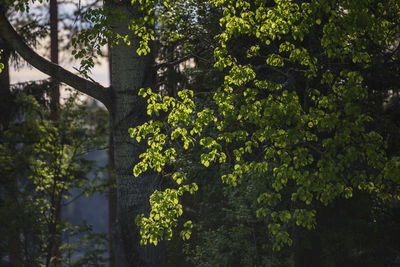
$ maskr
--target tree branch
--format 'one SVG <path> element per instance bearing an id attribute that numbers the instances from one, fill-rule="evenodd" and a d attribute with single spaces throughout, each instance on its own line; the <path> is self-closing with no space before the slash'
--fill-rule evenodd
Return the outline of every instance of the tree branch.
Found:
<path id="1" fill-rule="evenodd" d="M 42 72 L 50 76 L 57 81 L 62 82 L 74 88 L 79 91 L 92 97 L 100 101 L 110 110 L 111 106 L 111 90 L 102 86 L 98 83 L 87 80 L 63 68 L 56 64 L 52 63 L 43 57 L 39 55 L 29 47 L 26 44 L 23 40 L 17 33 L 8 21 L 3 12 L 0 12 L 0 34 L 10 47 L 11 47 L 23 58 L 31 65 Z"/>

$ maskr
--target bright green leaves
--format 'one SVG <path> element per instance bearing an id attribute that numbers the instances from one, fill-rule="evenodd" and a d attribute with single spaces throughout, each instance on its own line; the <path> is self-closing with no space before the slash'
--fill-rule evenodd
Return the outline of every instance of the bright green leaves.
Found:
<path id="1" fill-rule="evenodd" d="M 327 205 L 338 197 L 351 198 L 355 189 L 362 188 L 367 183 L 366 191 L 379 191 L 380 186 L 370 186 L 371 173 L 379 177 L 385 163 L 384 143 L 377 133 L 367 130 L 371 117 L 362 112 L 361 103 L 369 97 L 361 73 L 350 64 L 347 69 L 338 69 L 318 60 L 323 53 L 333 60 L 349 60 L 363 68 L 367 67 L 371 59 L 366 50 L 366 39 L 360 35 L 367 33 L 360 27 L 368 27 L 377 21 L 367 10 L 355 4 L 348 7 L 353 10 L 341 15 L 326 2 L 303 3 L 301 7 L 290 1 L 275 1 L 275 6 L 267 7 L 262 1 L 255 2 L 254 8 L 228 1 L 217 3 L 226 5 L 220 24 L 226 29 L 217 37 L 220 45 L 215 51 L 216 67 L 228 70 L 223 88 L 214 95 L 214 100 L 218 107 L 218 119 L 219 142 L 224 148 L 224 142 L 235 144 L 236 148 L 225 152 L 230 161 L 231 171 L 222 175 L 222 180 L 235 187 L 243 179 L 253 174 L 252 166 L 261 162 L 252 161 L 253 148 L 263 147 L 263 157 L 270 167 L 263 171 L 273 177 L 271 188 L 275 193 L 260 194 L 259 203 L 267 206 L 259 209 L 258 216 L 272 217 L 274 208 L 280 200 L 275 194 L 290 194 L 292 201 L 311 206 L 316 199 Z M 252 46 L 245 53 L 246 58 L 264 60 L 268 67 L 242 63 L 237 51 L 228 48 L 240 37 L 246 40 L 252 40 Z M 313 228 L 314 222 L 314 210 L 298 209 L 290 215 L 299 227 Z M 288 221 L 280 221 L 270 227 L 271 234 L 276 237 L 275 250 L 285 243 L 286 230 L 280 226 Z M 234 138 L 238 131 L 230 130 L 233 124 L 247 133 L 243 139 Z M 317 32 L 322 35 L 321 41 L 311 45 L 302 41 L 307 38 L 312 40 Z M 318 89 L 299 88 L 312 84 Z M 202 162 L 208 166 L 208 158 L 203 155 Z M 306 93 L 302 101 L 297 92 Z M 295 75 L 297 83 L 290 83 Z M 296 184 L 294 188 L 288 188 L 288 184 Z M 245 29 L 246 24 L 250 28 L 250 32 Z M 330 17 L 328 24 L 325 16 Z M 243 26 L 237 26 L 239 20 Z M 374 181 L 379 185 L 379 178 Z"/>
<path id="2" fill-rule="evenodd" d="M 139 227 L 142 238 L 140 242 L 144 245 L 148 243 L 156 245 L 162 240 L 170 240 L 173 234 L 172 230 L 177 226 L 178 219 L 183 213 L 183 209 L 179 199 L 183 194 L 185 192 L 192 194 L 198 189 L 196 184 L 189 185 L 185 185 L 181 186 L 177 189 L 167 189 L 164 191 L 156 191 L 151 195 L 150 200 L 151 210 L 150 215 L 147 219 L 144 215 L 141 215 L 136 218 L 136 222 Z M 181 235 L 182 239 L 186 240 L 190 238 L 191 230 L 193 226 L 191 221 L 187 221 L 184 225 L 184 230 L 182 230 Z M 181 177 L 181 174 L 177 174 L 176 177 Z"/>
<path id="3" fill-rule="evenodd" d="M 4 68 L 4 64 L 0 62 L 0 74 Z M 0 56 L 3 51 L 2 48 L 0 51 Z M 0 58 L 1 60 L 1 55 Z"/>
<path id="4" fill-rule="evenodd" d="M 210 137 L 207 137 L 200 140 L 200 145 L 207 149 L 210 152 L 201 154 L 200 160 L 202 164 L 206 167 L 209 167 L 210 163 L 213 162 L 217 162 L 218 157 L 219 159 L 219 163 L 222 163 L 226 161 L 226 157 L 225 153 L 221 152 L 221 145 L 214 140 L 214 139 Z"/>
<path id="5" fill-rule="evenodd" d="M 181 183 L 184 182 L 186 179 L 186 174 L 181 172 L 176 172 L 172 175 L 172 179 L 179 185 L 183 184 Z"/>
<path id="6" fill-rule="evenodd" d="M 210 2 L 214 5 L 218 7 L 219 6 L 223 5 L 227 0 L 210 0 Z"/>
<path id="7" fill-rule="evenodd" d="M 183 212 L 182 209 L 182 205 L 179 204 L 178 195 L 178 191 L 176 190 L 167 189 L 167 190 L 162 192 L 156 191 L 151 195 L 150 200 L 150 204 L 152 209 L 149 218 L 145 218 L 144 215 L 138 216 L 136 220 L 137 225 L 141 227 L 141 233 L 142 237 L 141 244 L 146 244 L 149 242 L 155 245 L 162 239 L 164 238 L 168 240 L 172 237 L 172 228 L 177 224 L 176 218 L 180 216 Z"/>
<path id="8" fill-rule="evenodd" d="M 148 150 L 140 155 L 141 160 L 134 168 L 133 172 L 136 177 L 147 170 L 148 168 L 152 168 L 158 172 L 161 172 L 163 167 L 167 164 L 171 162 L 175 161 L 176 152 L 174 148 L 165 148 L 167 140 L 167 136 L 161 132 L 162 122 L 150 120 L 144 124 L 134 129 L 129 129 L 129 132 L 132 138 L 135 138 L 138 143 L 143 139 L 147 139 Z"/>
<path id="9" fill-rule="evenodd" d="M 184 149 L 187 150 L 193 141 L 191 135 L 200 130 L 204 122 L 204 116 L 200 116 L 200 120 L 195 123 L 198 129 L 194 128 L 189 132 L 185 127 L 193 123 L 192 118 L 193 109 L 195 108 L 192 98 L 193 92 L 186 90 L 178 93 L 180 100 L 166 96 L 162 97 L 158 94 L 152 93 L 151 89 L 146 89 L 142 88 L 139 92 L 140 96 L 148 98 L 147 114 L 159 116 L 161 112 L 169 112 L 167 121 L 164 122 L 151 120 L 133 129 L 128 129 L 132 139 L 134 137 L 138 143 L 143 140 L 147 140 L 148 149 L 140 155 L 141 160 L 134 168 L 134 176 L 138 176 L 149 168 L 161 172 L 165 165 L 175 162 L 176 158 L 176 149 L 173 147 L 169 147 L 171 142 L 181 141 Z M 168 134 L 163 133 L 163 127 L 170 125 Z"/>
<path id="10" fill-rule="evenodd" d="M 284 63 L 282 57 L 276 54 L 271 54 L 267 57 L 266 62 L 267 64 L 272 66 L 279 67 L 283 67 L 284 65 Z"/>
<path id="11" fill-rule="evenodd" d="M 370 100 L 369 90 L 363 70 L 369 67 L 372 58 L 367 50 L 369 40 L 364 35 L 371 36 L 373 44 L 378 44 L 377 33 L 368 33 L 359 26 L 373 28 L 380 20 L 359 6 L 339 1 L 337 6 L 324 1 L 313 1 L 299 5 L 288 1 L 276 1 L 274 6 L 266 6 L 265 1 L 213 1 L 215 5 L 224 6 L 220 24 L 224 31 L 215 37 L 219 45 L 214 49 L 215 67 L 225 73 L 222 86 L 214 91 L 211 103 L 204 109 L 199 108 L 192 91 L 181 91 L 178 98 L 162 97 L 148 90 L 141 93 L 143 97 L 148 97 L 148 114 L 164 114 L 167 119 L 157 126 L 144 124 L 147 130 L 136 127 L 134 138 L 153 140 L 157 135 L 163 143 L 156 150 L 152 150 L 151 143 L 138 168 L 144 168 L 140 165 L 157 158 L 163 164 L 151 165 L 153 169 L 177 162 L 180 156 L 193 153 L 190 161 L 194 160 L 205 168 L 218 168 L 221 180 L 233 190 L 245 185 L 259 176 L 269 180 L 257 192 L 256 214 L 258 219 L 267 225 L 273 241 L 272 248 L 278 250 L 292 243 L 289 233 L 292 226 L 310 229 L 315 227 L 315 206 L 317 202 L 327 205 L 340 197 L 351 198 L 359 191 L 371 192 L 384 200 L 398 196 L 398 158 L 388 159 L 385 150 L 385 140 L 371 125 L 372 117 L 365 102 Z M 172 176 L 177 186 L 185 185 L 190 179 L 183 170 Z M 167 156 L 156 151 L 165 151 L 175 148 L 174 161 L 164 160 Z M 247 47 L 240 52 L 234 45 L 246 42 Z M 387 26 L 382 20 L 379 28 L 388 32 Z M 173 225 L 164 226 L 163 234 L 169 231 Z M 348 8 L 348 14 L 340 10 L 342 4 Z M 384 47 L 393 44 L 387 36 Z M 188 232 L 182 232 L 182 237 L 186 240 Z M 162 216 L 160 212 L 158 217 L 152 220 L 159 221 Z M 364 17 L 352 16 L 358 12 Z M 178 208 L 173 215 L 180 215 Z"/>
<path id="12" fill-rule="evenodd" d="M 192 221 L 188 220 L 190 221 L 185 222 L 183 226 L 184 226 L 184 230 L 181 231 L 180 235 L 183 240 L 188 240 L 190 238 L 193 226 L 193 225 Z"/>
<path id="13" fill-rule="evenodd" d="M 200 136 L 203 129 L 203 127 L 207 126 L 209 123 L 213 122 L 217 122 L 217 118 L 214 115 L 214 111 L 208 108 L 206 108 L 199 112 L 198 112 L 196 116 L 197 116 L 196 120 L 193 121 L 193 127 L 190 132 L 191 136 L 198 135 Z"/>
<path id="14" fill-rule="evenodd" d="M 229 75 L 225 76 L 225 82 L 226 84 L 235 85 L 239 86 L 247 83 L 250 81 L 254 80 L 255 76 L 255 74 L 251 67 L 249 66 L 234 65 L 231 69 Z"/>
<path id="15" fill-rule="evenodd" d="M 181 123 L 187 126 L 191 124 L 192 122 L 192 113 L 194 112 L 195 106 L 193 99 L 192 101 L 193 95 L 193 91 L 188 90 L 185 90 L 178 92 L 178 97 L 183 101 L 177 101 L 176 106 L 172 108 L 170 113 L 168 116 L 168 123 L 172 125 L 171 126 L 175 127 L 177 125 Z"/>
<path id="16" fill-rule="evenodd" d="M 131 137 L 140 142 L 146 139 L 147 143 L 147 148 L 145 152 L 140 155 L 140 161 L 134 168 L 134 175 L 138 176 L 150 168 L 161 173 L 165 166 L 173 164 L 177 159 L 177 151 L 188 150 L 194 145 L 195 137 L 201 136 L 205 126 L 216 119 L 213 114 L 213 111 L 206 109 L 201 112 L 194 114 L 195 107 L 193 99 L 193 92 L 188 90 L 178 91 L 178 98 L 174 98 L 166 96 L 162 97 L 158 94 L 154 93 L 149 89 L 140 89 L 139 95 L 146 98 L 148 103 L 147 112 L 150 115 L 162 116 L 167 119 L 160 121 L 150 120 L 142 125 L 129 130 Z M 151 243 L 157 245 L 159 241 L 164 239 L 168 240 L 171 239 L 173 230 L 177 225 L 178 219 L 183 213 L 183 209 L 179 199 L 185 192 L 192 194 L 199 189 L 195 183 L 188 183 L 185 172 L 179 171 L 172 174 L 172 179 L 177 186 L 177 189 L 167 189 L 164 191 L 155 191 L 150 199 L 151 209 L 150 216 L 146 218 L 143 214 L 137 218 L 137 224 L 141 227 L 142 244 Z M 224 159 L 223 155 L 216 153 L 216 148 L 219 148 L 218 142 L 209 138 L 200 140 L 201 145 L 208 149 L 214 148 L 211 152 L 202 154 L 202 159 L 208 157 L 204 162 L 209 162 L 215 160 L 217 156 Z M 191 220 L 185 223 L 184 228 L 181 233 L 181 237 L 186 240 L 190 237 L 192 226 Z"/>
<path id="17" fill-rule="evenodd" d="M 248 20 L 252 18 L 253 14 L 252 12 L 243 12 L 240 17 L 239 17 L 232 15 L 226 16 L 225 19 L 221 19 L 220 23 L 225 25 L 226 29 L 225 33 L 227 34 L 227 38 L 236 37 L 242 34 L 250 33 L 252 30 L 252 26 L 254 22 L 250 20 Z M 244 1 L 237 1 L 237 3 L 240 2 L 249 4 L 248 3 Z"/>
<path id="18" fill-rule="evenodd" d="M 258 26 L 257 30 L 253 33 L 262 43 L 269 44 L 276 39 L 281 39 L 281 36 L 290 32 L 290 27 L 292 27 L 301 17 L 305 15 L 300 12 L 299 6 L 291 1 L 275 1 L 276 5 L 273 7 L 266 8 L 263 3 L 259 3 L 258 9 L 256 11 L 255 19 Z"/>
<path id="19" fill-rule="evenodd" d="M 257 45 L 253 46 L 251 46 L 251 47 L 247 52 L 247 57 L 250 58 L 255 57 L 259 55 L 259 51 L 260 47 Z"/>
<path id="20" fill-rule="evenodd" d="M 153 1 L 139 1 L 138 0 L 139 4 L 135 7 L 145 14 L 142 16 L 138 16 L 131 20 L 128 27 L 130 31 L 132 31 L 136 37 L 134 41 L 139 43 L 134 45 L 137 47 L 136 51 L 138 55 L 145 55 L 150 53 L 150 42 L 155 39 L 154 35 L 155 35 L 153 28 L 155 22 L 153 15 L 155 2 Z M 136 1 L 132 0 L 132 5 L 134 5 Z M 124 42 L 128 45 L 131 43 Z M 141 2 L 146 2 L 144 3 L 139 3 Z"/>

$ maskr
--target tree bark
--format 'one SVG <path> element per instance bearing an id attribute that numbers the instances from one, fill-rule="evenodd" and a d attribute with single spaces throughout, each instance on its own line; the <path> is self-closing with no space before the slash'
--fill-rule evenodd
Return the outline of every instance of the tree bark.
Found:
<path id="1" fill-rule="evenodd" d="M 4 68 L 0 74 L 0 128 L 1 132 L 8 127 L 8 125 L 11 119 L 11 115 L 13 114 L 13 102 L 12 95 L 10 89 L 9 66 L 9 62 L 8 64 L 10 53 L 10 49 L 3 39 L 0 36 L 0 50 L 3 50 L 2 54 L 0 54 L 1 58 L 0 61 L 4 64 Z M 1 141 L 1 134 L 0 139 Z"/>
<path id="2" fill-rule="evenodd" d="M 55 188 L 54 196 L 51 200 L 52 212 L 53 221 L 49 224 L 49 232 L 50 238 L 49 251 L 47 257 L 47 266 L 61 267 L 61 257 L 62 257 L 60 248 L 62 244 L 62 235 L 60 226 L 62 222 L 62 213 L 61 204 L 63 191 Z M 50 0 L 49 11 L 50 18 L 49 22 L 50 26 L 50 58 L 52 63 L 58 64 L 59 53 L 58 44 L 58 5 L 57 0 Z M 56 122 L 59 120 L 59 113 L 60 91 L 59 83 L 56 79 L 52 78 L 50 94 L 50 119 Z M 55 176 L 54 179 L 58 179 L 54 182 L 58 184 L 61 177 Z"/>
<path id="3" fill-rule="evenodd" d="M 144 148 L 129 136 L 128 129 L 144 123 L 148 119 L 146 111 L 146 101 L 137 95 L 140 88 L 155 87 L 155 73 L 153 69 L 154 57 L 152 53 L 145 56 L 138 56 L 137 51 L 139 39 L 130 32 L 127 27 L 130 20 L 140 15 L 125 1 L 122 6 L 115 6 L 118 4 L 108 3 L 110 8 L 120 8 L 126 15 L 125 21 L 112 24 L 113 30 L 122 35 L 129 35 L 131 42 L 131 47 L 124 44 L 112 47 L 111 56 L 111 86 L 113 90 L 113 111 L 110 115 L 114 142 L 114 160 L 117 182 L 117 217 L 115 243 L 115 254 L 116 266 L 164 266 L 164 249 L 162 244 L 156 247 L 152 245 L 144 246 L 139 246 L 140 236 L 134 221 L 137 214 L 148 213 L 149 209 L 149 196 L 153 191 L 157 181 L 157 176 L 153 174 L 144 175 L 138 178 L 133 177 L 132 169 Z"/>
<path id="4" fill-rule="evenodd" d="M 59 46 L 58 37 L 58 5 L 57 0 L 50 0 L 50 5 L 49 9 L 50 13 L 50 54 L 51 62 L 55 64 L 59 64 L 59 53 L 58 44 Z M 52 84 L 50 95 L 50 107 L 51 113 L 50 117 L 54 120 L 58 120 L 58 107 L 60 99 L 60 91 L 58 82 L 54 78 Z"/>
<path id="5" fill-rule="evenodd" d="M 117 197 L 115 185 L 116 183 L 115 171 L 114 162 L 114 149 L 112 131 L 109 138 L 109 177 L 108 201 L 109 221 L 109 267 L 117 267 L 115 257 L 116 232 L 117 212 L 116 214 L 117 208 Z"/>
<path id="6" fill-rule="evenodd" d="M 117 267 L 115 263 L 115 250 L 114 245 L 116 244 L 115 239 L 117 215 L 116 210 L 117 212 L 117 201 L 116 186 L 115 188 L 116 182 L 114 160 L 114 145 L 113 134 L 110 130 L 109 143 L 109 184 L 108 199 L 109 223 L 109 267 Z M 112 77 L 111 73 L 112 73 L 111 47 L 109 43 L 108 48 L 109 56 L 108 54 L 109 64 L 109 81 L 111 82 Z"/>

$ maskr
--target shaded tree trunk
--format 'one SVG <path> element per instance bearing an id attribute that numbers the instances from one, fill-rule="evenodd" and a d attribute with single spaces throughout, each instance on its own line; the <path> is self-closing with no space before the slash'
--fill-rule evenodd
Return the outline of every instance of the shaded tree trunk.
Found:
<path id="1" fill-rule="evenodd" d="M 58 45 L 59 47 L 58 34 L 58 5 L 57 0 L 50 0 L 50 5 L 49 9 L 50 13 L 50 54 L 51 62 L 57 64 L 59 63 L 59 50 Z M 52 88 L 50 95 L 50 99 L 51 119 L 58 120 L 58 107 L 60 99 L 60 95 L 59 84 L 55 79 L 53 79 Z"/>
<path id="2" fill-rule="evenodd" d="M 117 212 L 116 214 L 117 206 L 116 183 L 115 171 L 114 160 L 114 145 L 113 134 L 110 130 L 109 143 L 109 183 L 108 200 L 109 208 L 108 206 L 109 216 L 109 267 L 116 267 L 115 260 L 115 247 L 114 249 L 115 241 L 116 226 L 117 216 Z M 110 83 L 112 78 L 112 65 L 111 52 L 110 54 L 111 48 L 109 44 L 108 48 L 109 54 L 108 56 L 109 60 L 109 77 Z"/>
<path id="3" fill-rule="evenodd" d="M 1 57 L 0 61 L 4 64 L 4 68 L 0 74 L 0 130 L 2 131 L 7 128 L 14 110 L 13 106 L 12 95 L 10 89 L 9 65 L 10 49 L 0 35 L 0 50 L 3 50 Z"/>
<path id="4" fill-rule="evenodd" d="M 52 199 L 51 200 L 53 221 L 50 223 L 49 228 L 50 239 L 49 250 L 47 258 L 46 266 L 61 266 L 61 254 L 60 247 L 62 244 L 62 238 L 59 226 L 62 222 L 61 206 L 62 192 L 55 185 Z M 49 6 L 50 18 L 49 25 L 50 23 L 50 58 L 52 63 L 58 64 L 59 53 L 58 44 L 58 5 L 57 0 L 50 0 Z M 58 81 L 52 78 L 51 89 L 49 93 L 50 95 L 50 119 L 56 122 L 59 120 L 59 113 L 58 109 L 60 98 L 60 90 Z M 62 177 L 55 177 L 55 183 L 59 183 L 58 179 Z"/>
<path id="5" fill-rule="evenodd" d="M 111 86 L 113 90 L 113 110 L 110 114 L 114 148 L 114 161 L 117 183 L 117 214 L 116 233 L 114 237 L 115 245 L 115 262 L 117 267 L 130 266 L 164 266 L 163 245 L 155 246 L 139 246 L 140 237 L 134 218 L 139 214 L 149 212 L 149 196 L 153 191 L 158 177 L 154 174 L 144 175 L 137 179 L 133 175 L 133 167 L 137 160 L 139 155 L 143 150 L 143 146 L 138 144 L 129 136 L 128 129 L 143 123 L 147 120 L 146 101 L 138 96 L 139 89 L 145 87 L 155 87 L 155 73 L 153 69 L 154 60 L 153 53 L 145 56 L 138 56 L 136 52 L 139 40 L 127 28 L 128 22 L 139 14 L 128 5 L 118 7 L 125 12 L 126 20 L 121 23 L 116 23 L 112 26 L 115 31 L 123 36 L 129 34 L 131 42 L 131 47 L 124 44 L 114 47 L 111 51 Z M 116 8 L 116 4 L 110 4 L 112 8 Z"/>
<path id="6" fill-rule="evenodd" d="M 113 142 L 114 144 L 112 132 L 110 132 L 109 143 L 109 181 L 108 202 L 109 208 L 108 206 L 109 216 L 109 267 L 116 267 L 115 260 L 115 245 L 117 214 L 117 199 L 116 188 L 115 186 L 116 182 L 114 162 L 114 147 Z"/>

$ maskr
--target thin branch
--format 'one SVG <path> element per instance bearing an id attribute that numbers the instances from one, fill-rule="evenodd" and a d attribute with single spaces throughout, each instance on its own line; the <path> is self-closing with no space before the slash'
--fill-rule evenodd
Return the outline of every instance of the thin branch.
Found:
<path id="1" fill-rule="evenodd" d="M 80 192 L 79 194 L 72 199 L 66 202 L 62 203 L 62 206 L 66 206 L 70 204 L 78 199 L 84 195 L 84 192 Z"/>
<path id="2" fill-rule="evenodd" d="M 63 68 L 56 64 L 52 63 L 43 57 L 39 55 L 29 47 L 26 44 L 10 24 L 5 16 L 4 12 L 1 12 L 2 7 L 0 5 L 0 34 L 7 43 L 10 46 L 23 58 L 31 65 L 42 72 L 50 76 L 57 81 L 62 82 L 74 88 L 79 91 L 92 97 L 100 101 L 110 110 L 111 106 L 111 90 L 102 86 L 98 83 L 87 80 Z"/>

